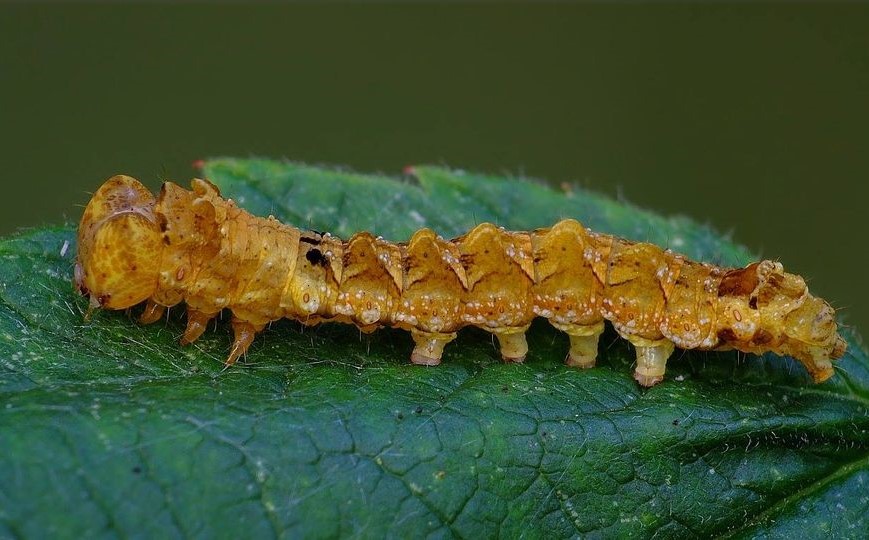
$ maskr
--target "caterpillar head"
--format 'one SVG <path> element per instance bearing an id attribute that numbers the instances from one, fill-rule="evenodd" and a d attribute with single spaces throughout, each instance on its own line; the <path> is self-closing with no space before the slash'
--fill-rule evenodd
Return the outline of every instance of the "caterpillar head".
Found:
<path id="1" fill-rule="evenodd" d="M 123 309 L 139 303 L 151 296 L 157 288 L 160 257 L 162 246 L 161 233 L 154 211 L 155 198 L 138 180 L 120 174 L 107 180 L 93 196 L 86 208 L 80 223 L 78 234 L 78 252 L 75 270 L 74 285 L 81 294 L 90 296 L 91 307 L 101 307 L 109 309 Z"/>
<path id="2" fill-rule="evenodd" d="M 719 287 L 719 302 L 722 308 L 719 313 L 719 338 L 728 345 L 747 352 L 759 352 L 771 350 L 794 357 L 802 362 L 816 382 L 822 382 L 833 375 L 831 360 L 841 358 L 847 347 L 846 341 L 838 334 L 834 309 L 825 301 L 810 294 L 804 280 L 799 276 L 785 272 L 781 263 L 765 260 L 725 274 Z"/>

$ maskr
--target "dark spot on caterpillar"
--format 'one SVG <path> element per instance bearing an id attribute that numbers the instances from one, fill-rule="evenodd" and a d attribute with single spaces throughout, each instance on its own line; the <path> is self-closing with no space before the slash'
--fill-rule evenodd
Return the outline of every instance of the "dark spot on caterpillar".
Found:
<path id="1" fill-rule="evenodd" d="M 503 393 L 507 393 L 509 392 L 509 388 L 507 385 L 503 385 L 501 389 L 501 390 Z M 545 434 L 544 435 L 545 437 Z"/>
<path id="2" fill-rule="evenodd" d="M 403 413 L 399 412 L 396 415 L 396 419 L 400 421 L 401 419 L 402 421 L 404 417 Z"/>
<path id="3" fill-rule="evenodd" d="M 299 241 L 311 244 L 316 245 L 320 243 L 320 240 L 315 238 L 305 236 L 301 236 Z"/>
<path id="4" fill-rule="evenodd" d="M 168 246 L 169 245 L 171 245 L 171 243 L 170 239 L 166 236 L 164 236 L 163 239 L 163 243 Z"/>
<path id="5" fill-rule="evenodd" d="M 749 300 L 748 304 L 751 309 L 756 310 L 757 308 L 757 297 L 753 296 Z"/>
<path id="6" fill-rule="evenodd" d="M 307 251 L 305 256 L 308 261 L 313 265 L 327 266 L 328 262 L 327 258 L 323 254 L 318 248 L 314 248 Z"/>
<path id="7" fill-rule="evenodd" d="M 679 426 L 679 422 L 680 423 L 679 419 L 675 419 L 672 421 L 672 425 L 675 426 Z"/>
<path id="8" fill-rule="evenodd" d="M 140 466 L 135 466 L 131 469 L 133 473 L 138 475 L 139 474 L 143 471 L 142 470 Z"/>
<path id="9" fill-rule="evenodd" d="M 421 406 L 417 406 L 415 410 L 415 413 L 419 415 L 420 413 L 421 415 L 423 411 L 423 407 Z"/>
<path id="10" fill-rule="evenodd" d="M 159 227 L 161 232 L 165 233 L 167 231 L 168 227 L 168 222 L 164 214 L 158 214 L 158 221 Z"/>
<path id="11" fill-rule="evenodd" d="M 773 341 L 773 335 L 765 330 L 759 329 L 756 333 L 752 339 L 752 342 L 757 345 L 764 345 Z"/>
<path id="12" fill-rule="evenodd" d="M 725 328 L 718 331 L 717 336 L 720 342 L 725 343 L 730 342 L 737 341 L 737 337 L 733 330 L 728 328 Z"/>

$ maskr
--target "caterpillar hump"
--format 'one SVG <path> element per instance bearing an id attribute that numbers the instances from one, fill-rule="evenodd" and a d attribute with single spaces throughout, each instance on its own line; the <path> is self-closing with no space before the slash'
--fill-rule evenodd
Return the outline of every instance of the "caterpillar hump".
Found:
<path id="1" fill-rule="evenodd" d="M 770 351 L 799 359 L 817 383 L 833 375 L 831 361 L 844 355 L 846 343 L 838 334 L 834 311 L 826 302 L 810 294 L 802 277 L 786 273 L 778 262 L 760 261 L 736 270 L 695 262 L 661 247 L 588 231 L 576 220 L 564 219 L 549 228 L 525 232 L 511 232 L 484 222 L 457 239 L 445 240 L 429 229 L 420 229 L 405 243 L 392 243 L 362 231 L 346 241 L 249 214 L 221 196 L 218 189 L 206 180 L 194 179 L 190 191 L 167 181 L 156 198 L 134 178 L 118 176 L 109 179 L 94 195 L 81 218 L 75 277 L 76 289 L 91 298 L 92 308 L 123 309 L 145 301 L 142 323 L 156 322 L 168 307 L 186 302 L 188 319 L 182 345 L 196 341 L 216 314 L 230 308 L 235 339 L 225 364 L 231 365 L 244 354 L 256 335 L 269 322 L 287 317 L 309 325 L 329 321 L 354 324 L 366 332 L 385 326 L 410 330 L 415 346 L 410 357 L 414 364 L 436 365 L 460 328 L 476 325 L 497 337 L 504 362 L 522 362 L 529 350 L 524 335 L 534 317 L 542 317 L 569 336 L 568 366 L 593 368 L 605 319 L 636 348 L 635 380 L 647 387 L 663 380 L 666 363 L 675 348 L 710 350 L 733 349 L 755 353 Z"/>

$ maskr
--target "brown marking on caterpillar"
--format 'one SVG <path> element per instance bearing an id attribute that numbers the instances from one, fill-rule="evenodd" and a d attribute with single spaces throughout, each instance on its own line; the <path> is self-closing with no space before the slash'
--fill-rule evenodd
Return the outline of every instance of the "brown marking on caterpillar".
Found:
<path id="1" fill-rule="evenodd" d="M 831 361 L 844 355 L 846 343 L 837 333 L 834 311 L 826 302 L 810 294 L 802 277 L 786 273 L 778 262 L 760 261 L 737 270 L 695 262 L 651 244 L 634 242 L 588 230 L 571 218 L 531 232 L 511 232 L 484 222 L 457 239 L 445 240 L 429 229 L 417 230 L 407 243 L 391 243 L 362 231 L 345 242 L 326 233 L 302 231 L 273 219 L 254 217 L 220 196 L 219 190 L 207 180 L 193 179 L 192 192 L 166 182 L 155 199 L 135 178 L 118 176 L 109 179 L 93 196 L 80 222 L 74 282 L 80 293 L 90 296 L 92 308 L 123 309 L 147 300 L 142 323 L 158 321 L 167 307 L 186 302 L 189 320 L 181 344 L 192 343 L 203 333 L 209 320 L 225 308 L 231 309 L 234 340 L 226 365 L 236 362 L 266 323 L 286 317 L 311 325 L 326 321 L 350 323 L 367 332 L 386 325 L 410 331 L 415 344 L 410 361 L 425 365 L 439 364 L 444 348 L 464 326 L 477 326 L 497 336 L 505 362 L 522 362 L 527 352 L 525 333 L 533 318 L 542 317 L 571 338 L 566 364 L 582 368 L 593 367 L 605 319 L 637 349 L 636 380 L 646 387 L 663 379 L 667 360 L 676 346 L 685 349 L 737 349 L 743 352 L 788 354 L 802 362 L 817 383 L 833 375 Z"/>
<path id="2" fill-rule="evenodd" d="M 728 271 L 722 278 L 718 288 L 718 296 L 742 296 L 749 295 L 757 287 L 759 280 L 757 269 L 760 263 L 753 263 L 744 268 Z"/>

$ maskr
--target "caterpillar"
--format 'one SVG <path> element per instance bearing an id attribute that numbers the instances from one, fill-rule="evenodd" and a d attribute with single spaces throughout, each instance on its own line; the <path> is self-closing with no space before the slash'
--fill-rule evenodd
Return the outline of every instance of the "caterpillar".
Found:
<path id="1" fill-rule="evenodd" d="M 187 303 L 187 324 L 180 343 L 191 344 L 201 336 L 210 320 L 227 307 L 232 313 L 233 343 L 225 363 L 232 366 L 247 350 L 257 333 L 272 321 L 287 317 L 309 325 L 330 321 L 354 324 L 367 333 L 384 326 L 409 330 L 414 342 L 411 363 L 429 366 L 440 364 L 444 348 L 463 326 L 480 327 L 496 336 L 504 362 L 523 362 L 528 350 L 525 333 L 534 317 L 543 317 L 570 338 L 565 363 L 578 368 L 594 367 L 605 319 L 636 349 L 635 380 L 649 388 L 663 379 L 667 361 L 676 348 L 786 354 L 801 362 L 816 383 L 833 376 L 832 360 L 843 356 L 847 343 L 837 332 L 835 312 L 827 302 L 810 294 L 802 277 L 785 272 L 780 262 L 764 260 L 739 268 L 723 268 L 695 261 L 657 246 L 590 231 L 571 218 L 531 232 L 511 232 L 485 222 L 463 235 L 447 241 L 428 228 L 417 230 L 406 243 L 392 243 L 363 231 L 344 241 L 327 233 L 301 230 L 274 219 L 253 216 L 221 196 L 217 187 L 205 179 L 192 179 L 191 191 L 167 181 L 156 197 L 134 178 L 121 175 L 108 179 L 91 198 L 80 223 L 73 286 L 89 299 L 89 309 L 126 309 L 145 301 L 140 323 L 157 322 L 168 307 Z"/>

